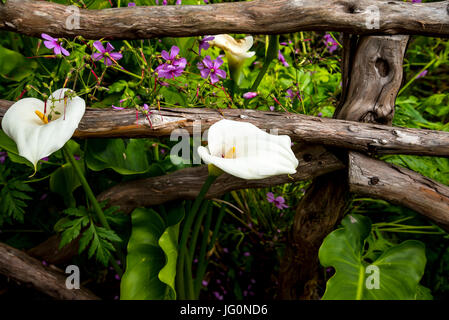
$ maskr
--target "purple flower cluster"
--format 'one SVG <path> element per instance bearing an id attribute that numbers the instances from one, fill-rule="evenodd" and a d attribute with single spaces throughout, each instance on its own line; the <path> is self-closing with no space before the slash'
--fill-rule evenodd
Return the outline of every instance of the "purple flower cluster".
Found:
<path id="1" fill-rule="evenodd" d="M 289 207 L 289 206 L 285 204 L 285 199 L 281 196 L 275 197 L 273 193 L 271 192 L 269 192 L 266 194 L 268 202 L 273 203 L 278 209 L 282 210 Z"/>
<path id="2" fill-rule="evenodd" d="M 223 61 L 219 55 L 216 60 L 212 60 L 210 56 L 206 56 L 202 61 L 197 64 L 199 70 L 202 78 L 207 79 L 210 77 L 211 83 L 213 84 L 219 81 L 219 77 L 224 79 L 225 77 L 226 79 L 226 72 L 223 70 L 219 69 L 220 67 L 223 63 Z"/>
<path id="3" fill-rule="evenodd" d="M 324 39 L 326 46 L 330 53 L 334 52 L 338 47 L 338 44 L 329 33 L 326 33 L 324 37 Z"/>
<path id="4" fill-rule="evenodd" d="M 164 50 L 160 53 L 162 57 L 166 62 L 158 66 L 155 70 L 159 78 L 173 79 L 181 75 L 186 67 L 187 61 L 186 59 L 178 56 L 180 49 L 176 46 L 172 46 L 170 52 Z"/>

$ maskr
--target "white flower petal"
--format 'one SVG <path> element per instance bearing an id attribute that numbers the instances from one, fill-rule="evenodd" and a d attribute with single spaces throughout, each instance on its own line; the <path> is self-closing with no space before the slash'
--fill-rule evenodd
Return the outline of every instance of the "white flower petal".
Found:
<path id="1" fill-rule="evenodd" d="M 275 175 L 284 174 L 292 174 L 296 172 L 296 168 L 299 163 L 291 149 L 291 141 L 289 136 L 277 136 L 266 133 L 250 123 L 227 120 L 222 120 L 212 125 L 208 132 L 208 147 L 198 147 L 198 153 L 205 163 L 211 163 L 228 173 L 244 179 L 260 179 Z M 223 158 L 226 156 L 233 155 L 233 149 L 235 158 Z"/>
<path id="2" fill-rule="evenodd" d="M 231 36 L 227 34 L 222 34 L 220 35 L 216 35 L 213 40 L 209 41 L 210 45 L 218 47 L 225 51 L 227 55 L 231 55 L 232 59 L 237 60 L 243 60 L 247 58 L 252 57 L 256 52 L 247 52 L 253 45 L 253 36 L 248 36 L 243 39 L 236 40 Z"/>
<path id="3" fill-rule="evenodd" d="M 36 109 L 44 114 L 44 102 L 34 98 L 27 98 L 20 100 L 11 106 L 5 114 L 2 121 L 2 128 L 6 134 L 16 142 L 18 148 L 19 154 L 30 161 L 36 167 L 39 160 L 50 155 L 64 146 L 67 141 L 71 138 L 85 112 L 85 101 L 78 97 L 68 98 L 64 114 L 64 93 L 69 89 L 61 89 L 54 92 L 51 97 L 47 100 L 47 115 L 52 105 L 61 114 L 55 117 L 48 124 L 44 124 L 35 113 Z"/>

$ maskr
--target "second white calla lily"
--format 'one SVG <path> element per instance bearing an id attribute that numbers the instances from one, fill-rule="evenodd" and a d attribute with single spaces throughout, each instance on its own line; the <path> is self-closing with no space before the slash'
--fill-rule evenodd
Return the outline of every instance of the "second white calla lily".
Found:
<path id="1" fill-rule="evenodd" d="M 261 179 L 276 175 L 287 174 L 294 174 L 299 163 L 291 148 L 291 140 L 289 136 L 283 135 L 279 136 L 266 133 L 250 123 L 228 120 L 221 120 L 210 127 L 208 134 L 208 147 L 198 147 L 198 153 L 202 159 L 207 164 L 211 164 L 230 174 L 243 179 Z"/>
<path id="2" fill-rule="evenodd" d="M 241 69 L 245 60 L 255 55 L 255 51 L 248 51 L 253 45 L 253 36 L 248 36 L 243 39 L 239 39 L 237 40 L 231 36 L 227 34 L 222 34 L 220 35 L 215 35 L 213 40 L 208 41 L 210 45 L 215 46 L 225 51 L 226 56 L 228 63 L 231 75 L 238 84 L 241 79 Z"/>
<path id="3" fill-rule="evenodd" d="M 1 125 L 4 132 L 17 143 L 19 154 L 31 162 L 36 169 L 37 162 L 41 159 L 50 155 L 63 147 L 72 136 L 83 116 L 85 112 L 85 101 L 81 98 L 76 96 L 64 98 L 69 89 L 59 89 L 53 93 L 47 101 L 46 107 L 44 102 L 35 98 L 25 98 L 18 101 L 11 106 L 4 115 Z M 51 114 L 51 120 L 48 119 Z"/>

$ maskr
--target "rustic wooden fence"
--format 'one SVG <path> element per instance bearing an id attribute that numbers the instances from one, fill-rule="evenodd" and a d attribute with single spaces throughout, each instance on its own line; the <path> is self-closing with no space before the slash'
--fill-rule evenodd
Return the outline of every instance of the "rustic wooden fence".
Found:
<path id="1" fill-rule="evenodd" d="M 303 31 L 343 31 L 342 94 L 333 119 L 326 119 L 296 114 L 232 109 L 220 110 L 202 109 L 163 108 L 151 115 L 152 127 L 144 118 L 136 122 L 134 111 L 127 110 L 119 111 L 88 109 L 74 136 L 78 138 L 145 137 L 168 136 L 175 128 L 184 128 L 192 133 L 194 121 L 200 121 L 203 131 L 222 118 L 251 122 L 263 129 L 279 128 L 279 134 L 287 134 L 298 143 L 295 152 L 300 163 L 296 174 L 291 177 L 281 176 L 263 180 L 247 181 L 224 174 L 213 185 L 207 196 L 212 199 L 232 190 L 264 187 L 296 181 L 314 179 L 297 208 L 285 255 L 281 263 L 279 296 L 283 299 L 318 299 L 317 286 L 319 263 L 317 254 L 324 237 L 331 232 L 342 218 L 350 192 L 410 207 L 449 232 L 449 187 L 439 183 L 410 170 L 377 160 L 373 156 L 380 154 L 407 154 L 449 157 L 449 132 L 391 127 L 394 114 L 395 99 L 403 81 L 403 60 L 410 34 L 449 37 L 449 1 L 422 4 L 398 1 L 370 0 L 257 0 L 250 2 L 215 4 L 211 5 L 117 8 L 100 10 L 80 10 L 80 29 L 67 29 L 66 20 L 72 12 L 65 6 L 44 1 L 8 0 L 5 5 L 0 3 L 0 29 L 12 31 L 31 36 L 47 33 L 53 36 L 71 38 L 79 35 L 87 39 L 138 39 L 160 37 L 178 37 L 228 33 L 263 34 L 276 34 Z M 139 206 L 149 206 L 184 198 L 195 198 L 208 173 L 204 166 L 176 171 L 167 175 L 120 184 L 100 194 L 99 199 L 107 199 L 127 212 Z M 17 268 L 0 258 L 0 272 L 23 282 L 29 282 L 58 298 L 93 298 L 89 292 L 81 292 L 74 297 L 68 294 L 53 281 L 55 289 L 48 289 L 48 277 L 31 277 L 23 274 L 23 267 Z M 57 251 L 58 240 L 56 236 L 30 251 L 30 255 L 56 263 L 64 261 L 76 253 L 76 247 L 72 245 Z M 376 7 L 380 16 L 379 25 L 374 29 L 366 23 L 368 12 Z M 0 100 L 0 119 L 13 102 Z M 0 256 L 22 253 L 7 247 L 0 246 Z M 26 259 L 17 259 L 31 268 L 38 268 Z"/>

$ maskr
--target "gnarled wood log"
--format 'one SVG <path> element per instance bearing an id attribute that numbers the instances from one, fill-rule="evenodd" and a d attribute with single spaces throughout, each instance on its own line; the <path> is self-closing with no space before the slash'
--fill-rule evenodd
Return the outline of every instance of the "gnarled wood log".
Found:
<path id="1" fill-rule="evenodd" d="M 207 166 L 203 165 L 204 166 L 182 169 L 166 175 L 122 183 L 109 189 L 98 196 L 98 200 L 102 201 L 109 199 L 108 205 L 118 205 L 125 212 L 129 212 L 138 207 L 143 207 L 161 204 L 170 201 L 180 199 L 192 199 L 196 198 L 208 175 L 208 171 Z M 282 175 L 259 180 L 246 180 L 235 177 L 225 173 L 218 178 L 213 184 L 206 195 L 206 198 L 214 198 L 233 190 L 251 188 L 260 188 L 292 182 L 304 180 L 308 180 L 323 174 L 344 168 L 344 164 L 333 155 L 321 146 L 295 146 L 295 149 L 300 149 L 295 154 L 299 161 L 299 165 L 295 174 L 291 175 Z"/>
<path id="2" fill-rule="evenodd" d="M 75 138 L 151 137 L 170 136 L 175 129 L 186 129 L 191 135 L 195 126 L 203 132 L 216 122 L 225 118 L 231 120 L 250 122 L 262 129 L 268 131 L 275 130 L 279 134 L 289 135 L 295 141 L 313 144 L 322 144 L 326 146 L 379 154 L 411 154 L 437 156 L 449 156 L 449 132 L 396 127 L 309 116 L 298 114 L 263 111 L 234 109 L 178 108 L 161 108 L 161 110 L 153 110 L 151 117 L 152 127 L 145 117 L 141 116 L 137 125 L 135 110 L 88 109 L 74 134 Z M 358 111 L 365 121 L 373 117 L 387 123 L 387 118 L 392 116 L 390 104 L 393 102 L 389 91 L 383 91 L 372 104 L 367 103 L 365 99 L 369 86 L 359 91 L 358 97 L 352 97 L 351 101 L 362 100 L 358 103 L 352 102 L 348 108 L 366 110 L 366 112 Z M 12 102 L 0 99 L 0 120 Z M 389 75 L 378 81 L 387 88 L 389 81 L 393 81 L 392 77 L 393 71 L 391 69 Z M 370 63 L 373 69 L 371 75 L 378 73 L 376 64 L 380 59 L 375 59 Z M 393 61 L 389 61 L 389 68 L 393 68 Z M 393 73 L 398 75 L 399 69 Z M 363 70 L 364 74 L 369 70 Z"/>
<path id="3" fill-rule="evenodd" d="M 419 3 L 366 0 L 258 0 L 250 2 L 229 3 L 195 6 L 161 6 L 120 8 L 97 10 L 79 10 L 79 15 L 70 7 L 44 1 L 16 0 L 8 0 L 5 5 L 0 3 L 0 29 L 13 31 L 28 35 L 40 37 L 41 33 L 47 33 L 53 36 L 71 38 L 80 35 L 87 39 L 138 39 L 160 37 L 181 37 L 228 33 L 267 34 L 290 33 L 300 31 L 338 31 L 356 34 L 420 34 L 432 36 L 449 36 L 449 28 L 448 1 L 432 3 Z M 371 20 L 378 13 L 379 25 L 372 24 Z M 74 21 L 79 16 L 79 27 Z"/>
<path id="4" fill-rule="evenodd" d="M 98 300 L 100 299 L 87 289 L 83 288 L 71 290 L 66 288 L 66 281 L 67 275 L 52 269 L 44 267 L 40 261 L 29 256 L 25 253 L 0 242 L 0 273 L 8 277 L 25 284 L 29 284 L 38 290 L 56 299 L 71 300 Z"/>
<path id="5" fill-rule="evenodd" d="M 349 152 L 349 188 L 351 192 L 369 197 L 378 198 L 407 207 L 425 216 L 449 232 L 449 187 L 421 175 L 411 170 L 371 158 L 356 152 Z"/>
<path id="6" fill-rule="evenodd" d="M 318 272 L 319 268 L 318 251 L 324 238 L 332 231 L 343 216 L 349 195 L 346 170 L 319 177 L 313 182 L 298 206 L 290 234 L 285 256 L 281 262 L 280 279 L 280 299 L 318 299 Z M 379 122 L 390 124 L 393 118 L 394 102 L 402 80 L 402 62 L 409 36 L 399 36 L 376 36 L 362 37 L 359 41 L 355 55 L 351 58 L 352 48 L 345 47 L 346 53 L 343 60 L 344 72 L 350 72 L 350 77 L 346 76 L 342 78 L 347 80 L 343 83 L 349 88 L 344 88 L 344 99 L 336 110 L 335 117 L 367 122 Z M 347 38 L 346 45 L 351 42 Z"/>

